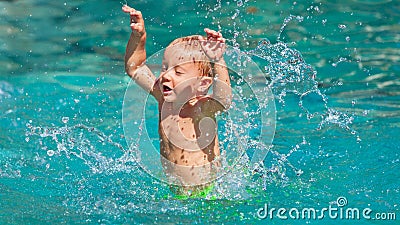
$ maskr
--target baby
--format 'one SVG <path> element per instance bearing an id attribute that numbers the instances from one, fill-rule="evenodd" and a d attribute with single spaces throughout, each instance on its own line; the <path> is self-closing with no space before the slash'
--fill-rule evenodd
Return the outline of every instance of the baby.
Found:
<path id="1" fill-rule="evenodd" d="M 220 165 L 219 157 L 220 153 L 217 132 L 216 115 L 230 106 L 232 95 L 229 76 L 223 57 L 225 49 L 225 41 L 221 34 L 208 28 L 204 29 L 206 37 L 197 35 L 179 38 L 170 43 L 164 53 L 162 63 L 162 70 L 160 75 L 157 79 L 145 64 L 146 56 L 145 44 L 146 40 L 146 32 L 142 13 L 124 4 L 122 11 L 130 15 L 130 25 L 132 32 L 126 48 L 125 59 L 125 69 L 128 75 L 141 87 L 155 97 L 158 103 L 159 117 L 160 157 L 164 171 L 168 178 L 176 187 L 176 194 L 190 196 L 194 196 L 204 192 L 212 187 L 212 182 L 216 177 L 216 173 Z M 211 85 L 213 90 L 211 95 L 208 94 Z"/>

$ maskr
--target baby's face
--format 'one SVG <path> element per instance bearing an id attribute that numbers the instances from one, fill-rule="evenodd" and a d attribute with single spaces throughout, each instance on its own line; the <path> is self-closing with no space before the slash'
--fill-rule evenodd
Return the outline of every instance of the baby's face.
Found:
<path id="1" fill-rule="evenodd" d="M 186 103 L 187 101 L 196 96 L 197 91 L 200 83 L 201 75 L 199 67 L 193 60 L 194 59 L 190 60 L 190 56 L 180 50 L 177 51 L 176 49 L 172 51 L 167 48 L 165 52 L 163 61 L 162 70 L 160 77 L 159 87 L 162 92 L 165 101 L 170 102 Z M 178 54 L 181 52 L 183 54 Z"/>

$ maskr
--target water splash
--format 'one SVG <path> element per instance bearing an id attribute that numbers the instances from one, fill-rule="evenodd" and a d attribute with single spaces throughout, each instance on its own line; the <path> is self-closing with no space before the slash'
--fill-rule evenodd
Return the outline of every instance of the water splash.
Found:
<path id="1" fill-rule="evenodd" d="M 71 125 L 68 117 L 61 117 L 62 126 L 45 127 L 32 125 L 32 121 L 26 124 L 25 141 L 37 148 L 31 150 L 35 156 L 33 160 L 35 171 L 30 172 L 31 179 L 40 179 L 42 173 L 48 180 L 48 184 L 57 185 L 60 190 L 66 189 L 62 192 L 63 200 L 62 204 L 80 215 L 102 215 L 115 218 L 122 214 L 134 212 L 140 213 L 149 212 L 147 213 L 158 212 L 157 206 L 151 207 L 145 206 L 147 201 L 155 201 L 154 188 L 166 189 L 165 185 L 155 180 L 150 180 L 137 164 L 131 149 L 127 149 L 117 141 L 113 140 L 112 135 L 108 135 L 96 128 L 81 124 Z M 21 178 L 19 170 L 11 174 L 8 171 L 0 171 L 0 176 L 4 172 Z"/>
<path id="2" fill-rule="evenodd" d="M 277 39 L 277 41 L 281 41 L 281 36 L 287 25 L 293 20 L 298 20 L 296 21 L 301 22 L 305 19 L 301 16 L 289 15 L 289 16 L 285 18 L 283 24 L 281 26 Z"/>
<path id="3" fill-rule="evenodd" d="M 335 126 L 348 132 L 356 137 L 357 142 L 361 141 L 357 131 L 352 128 L 352 124 L 354 120 L 354 116 L 330 107 L 327 96 L 320 90 L 317 78 L 317 72 L 310 64 L 306 63 L 300 52 L 292 47 L 287 43 L 281 41 L 281 36 L 285 28 L 291 21 L 296 20 L 302 23 L 303 17 L 291 15 L 283 21 L 276 43 L 272 43 L 267 39 L 262 39 L 255 48 L 247 52 L 265 73 L 270 82 L 269 86 L 273 92 L 277 100 L 282 106 L 284 111 L 287 102 L 296 102 L 300 110 L 295 112 L 300 120 L 304 113 L 307 120 L 317 120 L 318 124 L 314 128 L 316 132 L 320 131 L 327 127 Z M 294 166 L 290 159 L 292 154 L 305 148 L 309 145 L 307 134 L 300 143 L 296 144 L 286 153 L 280 153 L 274 146 L 270 150 L 271 156 L 265 164 L 261 164 L 254 170 L 255 176 L 259 176 L 263 182 L 263 188 L 272 183 L 278 184 L 279 183 L 284 186 L 292 182 L 287 174 L 288 170 L 293 174 L 300 176 L 303 174 L 303 170 L 297 166 Z M 301 182 L 302 187 L 310 184 L 305 182 Z M 347 60 L 341 59 L 338 63 Z"/>
<path id="4" fill-rule="evenodd" d="M 27 125 L 26 138 L 24 139 L 28 142 L 36 136 L 40 138 L 37 140 L 39 149 L 46 153 L 47 157 L 56 157 L 65 156 L 68 160 L 72 157 L 82 160 L 83 163 L 88 166 L 93 173 L 102 173 L 111 174 L 120 171 L 124 171 L 126 172 L 136 168 L 135 160 L 129 157 L 128 156 L 130 152 L 124 149 L 124 147 L 119 143 L 112 140 L 110 136 L 108 136 L 96 128 L 87 126 L 83 124 L 79 124 L 70 126 L 67 125 L 68 120 L 67 117 L 63 117 L 62 121 L 65 125 L 61 127 L 46 127 L 34 126 L 29 123 Z M 97 149 L 104 149 L 105 144 L 108 148 L 113 147 L 118 149 L 125 154 L 122 157 L 118 158 L 111 156 L 107 156 Z"/>
<path id="5" fill-rule="evenodd" d="M 270 80 L 269 85 L 278 101 L 284 106 L 288 93 L 298 96 L 298 105 L 302 111 L 306 114 L 307 119 L 311 119 L 319 116 L 321 121 L 318 127 L 319 130 L 328 125 L 333 124 L 350 131 L 354 134 L 358 133 L 350 127 L 354 119 L 353 116 L 338 111 L 329 107 L 328 98 L 319 88 L 317 78 L 317 71 L 310 65 L 306 62 L 299 51 L 290 47 L 287 43 L 279 42 L 272 44 L 269 40 L 265 39 L 260 41 L 257 47 L 249 52 L 262 67 L 262 68 Z M 311 104 L 307 105 L 307 98 L 314 98 L 312 102 L 319 104 L 320 108 L 317 110 L 312 110 Z"/>

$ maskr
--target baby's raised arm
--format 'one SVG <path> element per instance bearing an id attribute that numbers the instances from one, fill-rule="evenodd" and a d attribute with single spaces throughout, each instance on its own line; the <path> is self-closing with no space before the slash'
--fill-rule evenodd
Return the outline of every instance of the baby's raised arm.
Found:
<path id="1" fill-rule="evenodd" d="M 223 107 L 223 109 L 227 109 L 230 105 L 232 100 L 232 93 L 229 75 L 223 56 L 226 48 L 225 43 L 225 39 L 223 38 L 221 33 L 207 28 L 204 29 L 207 35 L 207 39 L 201 39 L 202 47 L 205 53 L 214 64 L 213 71 L 215 75 L 215 79 L 213 83 L 213 91 L 212 98 L 219 102 Z"/>
<path id="2" fill-rule="evenodd" d="M 126 5 L 122 6 L 122 11 L 130 15 L 130 25 L 132 32 L 130 38 L 126 47 L 125 58 L 125 70 L 128 75 L 141 87 L 148 92 L 152 93 L 153 88 L 156 78 L 148 67 L 144 64 L 146 60 L 146 52 L 145 48 L 146 38 L 146 33 L 143 16 L 141 12 L 134 9 Z"/>

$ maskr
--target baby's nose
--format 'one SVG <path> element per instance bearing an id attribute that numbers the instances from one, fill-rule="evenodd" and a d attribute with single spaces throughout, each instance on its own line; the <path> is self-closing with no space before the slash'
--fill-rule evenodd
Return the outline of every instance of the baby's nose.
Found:
<path id="1" fill-rule="evenodd" d="M 168 70 L 164 72 L 161 74 L 161 76 L 163 80 L 168 80 L 168 82 L 171 78 L 171 70 Z"/>

